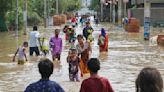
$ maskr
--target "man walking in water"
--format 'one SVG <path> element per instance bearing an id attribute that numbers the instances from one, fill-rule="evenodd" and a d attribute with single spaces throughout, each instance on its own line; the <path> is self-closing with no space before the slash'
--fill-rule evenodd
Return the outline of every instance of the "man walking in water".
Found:
<path id="1" fill-rule="evenodd" d="M 60 57 L 62 50 L 62 38 L 59 37 L 59 34 L 60 30 L 58 29 L 56 29 L 54 33 L 55 33 L 54 37 L 51 38 L 49 44 L 50 42 L 50 45 L 52 56 L 53 61 L 57 59 L 59 61 L 60 61 Z"/>
<path id="2" fill-rule="evenodd" d="M 33 29 L 34 30 L 30 32 L 29 37 L 30 41 L 29 39 L 29 44 L 30 56 L 32 56 L 35 51 L 36 56 L 39 56 L 40 54 L 40 52 L 38 46 L 39 35 L 40 35 L 38 31 L 36 30 L 38 30 L 37 26 L 34 26 Z"/>

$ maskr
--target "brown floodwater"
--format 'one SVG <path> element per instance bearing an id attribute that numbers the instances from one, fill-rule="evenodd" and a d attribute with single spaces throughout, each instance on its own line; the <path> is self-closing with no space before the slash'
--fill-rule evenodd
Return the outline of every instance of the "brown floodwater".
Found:
<path id="1" fill-rule="evenodd" d="M 96 57 L 100 58 L 101 62 L 101 69 L 99 72 L 99 74 L 109 79 L 110 82 L 115 92 L 135 92 L 135 80 L 139 72 L 143 67 L 152 66 L 157 68 L 160 72 L 163 78 L 164 78 L 164 47 L 160 46 L 153 46 L 149 44 L 149 41 L 144 41 L 143 39 L 143 35 L 142 28 L 140 33 L 128 33 L 124 31 L 120 28 L 114 27 L 108 24 L 102 24 L 104 25 L 93 26 L 95 30 L 93 34 L 94 34 L 94 41 L 92 44 L 93 53 L 92 51 L 91 57 Z M 13 32 L 8 32 L 10 33 L 0 33 L 0 68 L 1 66 L 0 73 L 0 92 L 23 92 L 27 85 L 40 79 L 40 75 L 39 75 L 37 66 L 38 62 L 39 59 L 35 57 L 31 57 L 31 58 L 28 64 L 24 65 L 17 65 L 16 62 L 12 62 L 12 57 L 18 45 L 21 45 L 22 41 L 27 41 L 28 37 L 20 34 L 18 38 L 15 37 Z M 66 62 L 66 58 L 68 51 L 69 50 L 64 45 L 63 50 L 61 57 L 61 61 L 60 65 L 56 65 L 56 67 L 53 74 L 52 73 L 51 79 L 57 82 L 63 87 L 66 92 L 79 92 L 81 82 L 70 82 L 68 76 L 68 65 Z M 100 55 L 99 50 L 97 44 L 97 39 L 100 31 L 98 30 L 102 27 L 104 27 L 108 30 L 109 36 L 109 49 L 108 53 L 101 53 Z M 53 28 L 48 28 L 46 32 L 44 31 L 48 38 L 53 35 Z M 156 29 L 153 29 L 152 33 L 151 31 L 151 36 L 154 36 L 163 32 Z M 77 31 L 77 34 L 82 32 L 82 28 L 83 27 L 79 26 L 76 31 Z M 65 34 L 61 33 L 61 36 L 64 40 L 64 35 Z M 49 56 L 46 56 L 51 59 L 49 54 Z M 86 78 L 89 75 L 85 75 Z M 64 44 L 65 45 L 65 41 Z"/>

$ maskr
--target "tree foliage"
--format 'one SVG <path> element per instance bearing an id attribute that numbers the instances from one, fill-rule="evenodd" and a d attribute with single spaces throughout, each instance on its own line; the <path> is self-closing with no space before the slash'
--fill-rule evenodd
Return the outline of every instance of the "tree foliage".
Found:
<path id="1" fill-rule="evenodd" d="M 99 11 L 100 7 L 100 0 L 91 0 L 91 5 L 89 7 L 90 10 Z"/>
<path id="2" fill-rule="evenodd" d="M 15 26 L 16 12 L 16 0 L 1 0 L 0 5 L 0 16 L 1 22 L 0 26 L 4 25 L 4 23 L 6 23 L 8 27 L 9 26 Z M 34 23 L 34 24 L 43 22 L 44 16 L 44 0 L 27 0 L 27 7 L 28 21 L 29 23 L 27 24 L 31 24 Z M 76 11 L 77 10 L 81 8 L 81 0 L 59 0 L 59 13 L 70 12 Z M 51 16 L 55 15 L 56 11 L 56 0 L 46 0 L 47 4 L 48 4 L 47 7 L 47 15 Z M 19 27 L 23 27 L 23 14 L 24 0 L 18 0 L 19 2 L 18 13 L 19 11 Z M 1 26 L 0 29 L 2 29 Z"/>

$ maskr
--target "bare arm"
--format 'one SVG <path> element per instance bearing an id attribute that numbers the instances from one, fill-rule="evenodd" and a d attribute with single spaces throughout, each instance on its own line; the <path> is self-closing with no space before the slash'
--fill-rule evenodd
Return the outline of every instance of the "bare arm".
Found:
<path id="1" fill-rule="evenodd" d="M 60 49 L 60 55 L 62 51 L 62 40 L 61 38 Z"/>
<path id="2" fill-rule="evenodd" d="M 18 52 L 19 49 L 19 47 L 15 53 L 14 57 L 13 58 L 13 63 L 15 60 L 15 58 Z"/>
<path id="3" fill-rule="evenodd" d="M 24 54 L 26 61 L 28 61 L 27 58 L 27 56 L 25 52 L 25 49 L 23 49 Z"/>

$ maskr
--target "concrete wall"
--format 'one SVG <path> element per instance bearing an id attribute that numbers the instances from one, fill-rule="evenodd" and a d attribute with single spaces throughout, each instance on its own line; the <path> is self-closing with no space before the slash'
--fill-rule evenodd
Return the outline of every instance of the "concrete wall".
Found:
<path id="1" fill-rule="evenodd" d="M 151 22 L 152 24 L 159 21 L 163 21 L 164 23 L 164 8 L 152 8 L 151 11 Z M 144 21 L 144 9 L 142 8 L 138 8 L 136 9 L 131 9 L 131 13 L 132 17 L 134 17 L 140 20 L 141 25 L 143 25 Z"/>

